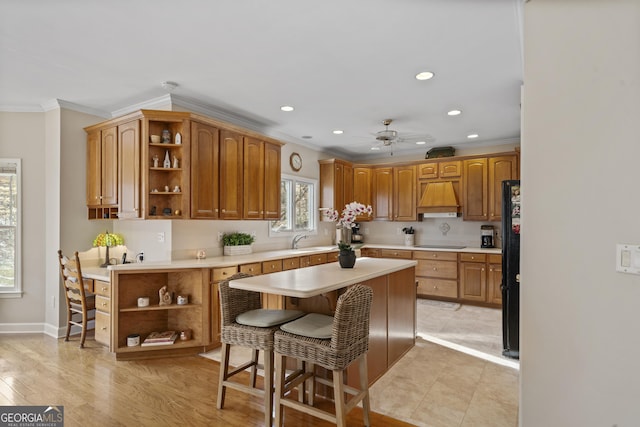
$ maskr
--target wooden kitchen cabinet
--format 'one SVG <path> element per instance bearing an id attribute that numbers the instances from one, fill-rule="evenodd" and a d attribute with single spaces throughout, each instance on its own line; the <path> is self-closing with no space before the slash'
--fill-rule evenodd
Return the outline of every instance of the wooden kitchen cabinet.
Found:
<path id="1" fill-rule="evenodd" d="M 144 144 L 144 163 L 147 176 L 145 188 L 146 200 L 144 208 L 146 219 L 183 219 L 188 217 L 190 189 L 189 173 L 190 169 L 189 136 L 189 128 L 188 113 L 165 112 L 151 111 L 144 110 L 143 121 L 143 140 L 148 142 L 151 135 L 162 135 L 164 131 L 169 131 L 170 143 L 153 143 L 149 142 Z M 176 136 L 179 132 L 180 136 L 180 144 L 176 143 Z M 157 166 L 154 159 L 158 159 Z"/>
<path id="2" fill-rule="evenodd" d="M 460 253 L 460 298 L 463 300 L 489 304 L 494 306 L 501 305 L 502 299 L 501 287 L 502 277 L 502 258 L 500 254 Z"/>
<path id="3" fill-rule="evenodd" d="M 402 166 L 398 167 L 386 167 L 374 168 L 372 171 L 372 180 L 373 220 L 404 221 L 414 221 L 417 219 L 416 202 L 416 185 L 415 166 Z"/>
<path id="4" fill-rule="evenodd" d="M 116 271 L 112 274 L 113 298 L 112 302 L 114 321 L 114 349 L 117 360 L 125 360 L 198 354 L 211 348 L 211 336 L 209 320 L 211 316 L 209 278 L 209 269 L 159 270 L 145 270 Z M 141 344 L 149 333 L 171 330 L 180 331 L 191 328 L 193 338 L 185 341 L 177 340 L 171 345 L 127 347 L 127 336 L 139 333 Z M 167 286 L 167 290 L 174 295 L 172 304 L 163 306 L 159 305 L 159 289 L 163 286 Z M 137 307 L 137 299 L 142 296 L 149 296 L 150 303 L 149 307 Z M 187 305 L 177 305 L 174 297 L 178 295 L 188 295 L 189 301 Z"/>
<path id="5" fill-rule="evenodd" d="M 502 306 L 502 255 L 490 254 L 488 261 L 487 291 L 487 303 Z"/>
<path id="6" fill-rule="evenodd" d="M 365 206 L 372 205 L 372 172 L 370 167 L 353 167 L 353 200 L 360 203 L 364 204 Z M 361 215 L 356 217 L 356 222 L 370 221 L 371 217 L 368 215 Z"/>
<path id="7" fill-rule="evenodd" d="M 238 220 L 242 219 L 243 211 L 243 167 L 244 139 L 241 134 L 228 130 L 224 129 L 220 131 L 220 219 L 234 219 Z"/>
<path id="8" fill-rule="evenodd" d="M 502 156 L 477 158 L 464 160 L 463 165 L 463 195 L 464 203 L 463 216 L 464 220 L 494 221 L 501 221 L 502 197 L 502 180 L 518 179 L 518 156 L 516 154 Z"/>
<path id="9" fill-rule="evenodd" d="M 217 346 L 221 344 L 221 315 L 219 293 L 219 282 L 227 279 L 238 272 L 238 266 L 232 266 L 228 267 L 220 267 L 211 269 L 209 282 L 210 284 L 210 301 L 211 311 L 209 331 L 210 341 L 212 345 Z"/>
<path id="10" fill-rule="evenodd" d="M 319 160 L 320 174 L 320 208 L 337 209 L 340 213 L 344 209 L 345 205 L 354 201 L 354 181 L 353 168 L 352 164 L 346 161 L 338 159 Z M 321 219 L 325 219 L 323 215 Z"/>
<path id="11" fill-rule="evenodd" d="M 191 204 L 190 217 L 196 219 L 219 219 L 219 130 L 213 126 L 195 121 L 191 121 L 191 169 L 190 173 L 191 183 Z"/>
<path id="12" fill-rule="evenodd" d="M 393 167 L 378 167 L 372 169 L 372 206 L 373 210 L 372 217 L 373 220 L 385 220 L 389 221 L 393 220 Z"/>
<path id="13" fill-rule="evenodd" d="M 384 258 L 407 259 L 412 259 L 412 250 L 383 249 L 379 249 L 379 257 Z"/>
<path id="14" fill-rule="evenodd" d="M 462 162 L 458 160 L 459 161 L 434 161 L 422 163 L 417 166 L 417 175 L 418 179 L 457 178 L 461 176 L 462 170 Z"/>
<path id="15" fill-rule="evenodd" d="M 244 137 L 243 192 L 243 219 L 280 219 L 280 177 L 281 173 L 280 146 L 251 137 Z"/>
<path id="16" fill-rule="evenodd" d="M 95 340 L 112 350 L 111 335 L 111 286 L 109 282 L 97 280 L 94 280 L 95 305 L 96 309 L 95 314 Z"/>
<path id="17" fill-rule="evenodd" d="M 118 186 L 118 133 L 116 125 L 101 129 L 95 128 L 87 131 L 86 203 L 88 208 L 88 219 L 104 219 L 117 218 L 118 206 L 118 196 L 117 192 Z"/>
<path id="18" fill-rule="evenodd" d="M 449 299 L 458 299 L 458 254 L 454 252 L 428 251 L 413 251 L 413 257 L 418 263 L 416 267 L 417 292 L 420 296 Z"/>
<path id="19" fill-rule="evenodd" d="M 117 126 L 118 146 L 118 171 L 119 207 L 118 217 L 122 219 L 141 218 L 141 139 L 140 120 L 135 120 Z"/>

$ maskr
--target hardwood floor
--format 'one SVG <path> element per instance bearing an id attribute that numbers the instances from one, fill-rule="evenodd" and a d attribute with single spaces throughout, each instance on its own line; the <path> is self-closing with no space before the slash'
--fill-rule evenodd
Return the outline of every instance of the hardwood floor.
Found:
<path id="1" fill-rule="evenodd" d="M 39 405 L 64 406 L 65 427 L 116 426 L 265 426 L 260 399 L 228 389 L 224 410 L 217 410 L 216 403 L 219 363 L 199 356 L 137 361 L 115 361 L 115 357 L 88 336 L 84 349 L 78 348 L 77 336 L 69 342 L 38 334 L 25 335 L 0 335 L 0 405 Z M 285 408 L 284 425 L 321 427 L 333 424 Z M 371 426 L 399 427 L 412 425 L 375 413 L 371 413 Z M 348 416 L 348 426 L 363 426 L 362 411 L 357 407 Z"/>

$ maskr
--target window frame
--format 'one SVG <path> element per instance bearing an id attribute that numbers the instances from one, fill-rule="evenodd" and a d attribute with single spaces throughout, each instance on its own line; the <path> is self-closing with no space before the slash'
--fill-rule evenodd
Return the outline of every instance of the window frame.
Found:
<path id="1" fill-rule="evenodd" d="M 22 222 L 22 180 L 21 159 L 5 158 L 0 158 L 0 169 L 4 166 L 11 166 L 15 165 L 16 183 L 16 206 L 17 210 L 16 214 L 15 233 L 14 262 L 14 287 L 0 287 L 0 298 L 19 298 L 23 296 L 22 275 Z M 0 225 L 0 228 L 8 228 L 12 226 Z"/>
<path id="2" fill-rule="evenodd" d="M 295 221 L 292 222 L 294 227 L 292 230 L 288 229 L 284 231 L 276 231 L 272 229 L 272 224 L 277 221 L 268 221 L 268 233 L 269 237 L 291 237 L 299 234 L 318 235 L 319 214 L 318 213 L 319 200 L 318 179 L 295 176 L 293 175 L 281 174 L 281 184 L 283 180 L 291 181 L 290 191 L 287 195 L 287 206 L 289 206 L 291 218 L 295 218 L 295 204 L 293 203 L 293 199 L 295 188 L 297 183 L 304 183 L 312 186 L 313 192 L 310 209 L 310 228 L 302 230 L 295 228 Z"/>

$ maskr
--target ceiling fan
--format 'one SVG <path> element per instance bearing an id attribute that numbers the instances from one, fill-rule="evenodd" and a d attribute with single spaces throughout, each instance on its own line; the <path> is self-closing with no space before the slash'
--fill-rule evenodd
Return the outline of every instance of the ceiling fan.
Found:
<path id="1" fill-rule="evenodd" d="M 421 142 L 425 144 L 434 142 L 436 140 L 430 135 L 418 135 L 400 134 L 395 130 L 389 128 L 394 119 L 385 119 L 382 123 L 386 128 L 374 134 L 376 141 L 371 149 L 378 150 L 384 147 L 389 147 L 391 156 L 393 156 L 393 148 L 394 144 L 408 142 L 412 142 L 416 143 Z"/>

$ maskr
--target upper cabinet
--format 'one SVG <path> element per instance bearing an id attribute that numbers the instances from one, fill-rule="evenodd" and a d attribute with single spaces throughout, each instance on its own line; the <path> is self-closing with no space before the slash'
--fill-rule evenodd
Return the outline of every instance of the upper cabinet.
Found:
<path id="1" fill-rule="evenodd" d="M 345 205 L 354 201 L 354 186 L 353 167 L 351 163 L 337 159 L 319 160 L 320 174 L 320 208 L 336 209 L 340 212 L 344 209 Z"/>
<path id="2" fill-rule="evenodd" d="M 448 161 L 436 162 L 434 161 L 422 163 L 417 166 L 417 171 L 418 179 L 454 178 L 452 177 L 459 178 L 462 172 L 462 162 L 458 160 L 459 161 Z"/>
<path id="3" fill-rule="evenodd" d="M 118 218 L 173 219 L 277 219 L 280 215 L 280 155 L 282 143 L 222 122 L 192 113 L 181 112 L 141 110 L 129 115 L 85 128 L 87 135 L 87 205 L 89 209 L 89 219 Z"/>
<path id="4" fill-rule="evenodd" d="M 416 181 L 415 166 L 409 166 L 387 167 L 378 167 L 372 169 L 373 220 L 406 221 L 414 221 L 417 219 L 416 204 Z"/>
<path id="5" fill-rule="evenodd" d="M 464 220 L 501 221 L 502 195 L 502 180 L 518 179 L 518 156 L 514 155 L 476 158 L 464 160 L 463 165 L 463 173 L 464 203 L 463 216 Z"/>
<path id="6" fill-rule="evenodd" d="M 111 126 L 104 129 L 94 129 L 88 132 L 87 141 L 87 168 L 86 203 L 89 209 L 89 219 L 95 219 L 117 217 L 117 205 L 118 201 L 117 192 L 118 154 L 117 127 Z"/>
<path id="7" fill-rule="evenodd" d="M 372 169 L 369 167 L 353 167 L 353 200 L 363 204 L 366 206 L 372 205 Z M 372 219 L 367 215 L 361 215 L 355 218 L 357 222 L 365 221 L 369 221 Z"/>
<path id="8" fill-rule="evenodd" d="M 244 188 L 243 195 L 243 219 L 279 219 L 280 215 L 280 177 L 281 171 L 280 146 L 251 137 L 244 137 L 244 151 L 243 184 Z"/>

